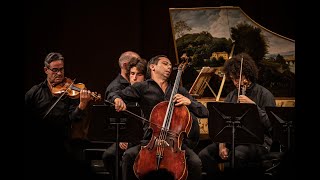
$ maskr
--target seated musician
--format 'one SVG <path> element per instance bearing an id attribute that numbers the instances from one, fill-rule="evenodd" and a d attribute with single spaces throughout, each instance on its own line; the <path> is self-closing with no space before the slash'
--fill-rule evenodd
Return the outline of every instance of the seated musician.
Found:
<path id="1" fill-rule="evenodd" d="M 109 84 L 105 92 L 105 98 L 107 98 L 108 94 L 111 92 L 123 89 L 131 84 L 138 82 L 144 81 L 145 79 L 147 68 L 147 61 L 141 58 L 136 52 L 130 51 L 126 51 L 121 54 L 118 61 L 121 71 L 119 75 Z M 116 171 L 115 172 L 116 160 L 116 143 L 114 143 L 106 149 L 102 156 L 103 163 L 105 168 L 111 175 L 111 179 L 115 179 L 115 175 Z M 119 142 L 119 157 L 121 157 L 123 152 L 129 147 L 133 146 L 134 144 L 126 142 Z M 137 103 L 132 103 L 134 107 Z"/>
<path id="2" fill-rule="evenodd" d="M 85 89 L 81 89 L 79 93 L 79 98 L 75 98 L 68 96 L 65 89 L 56 87 L 65 87 L 61 84 L 66 84 L 65 69 L 65 59 L 61 53 L 55 52 L 51 52 L 45 57 L 43 71 L 46 75 L 46 79 L 40 83 L 30 88 L 25 94 L 25 147 L 24 151 L 25 155 L 24 159 L 25 177 L 38 178 L 50 177 L 54 179 L 69 178 L 78 178 L 78 177 L 90 179 L 92 173 L 89 164 L 82 161 L 82 142 L 74 141 L 70 138 L 71 130 L 71 124 L 74 122 L 83 122 L 87 118 L 88 108 L 92 99 L 92 91 Z M 60 94 L 56 90 L 59 90 Z"/>
<path id="3" fill-rule="evenodd" d="M 236 144 L 235 149 L 235 168 L 241 172 L 245 173 L 249 166 L 249 162 L 261 162 L 261 157 L 269 152 L 272 142 L 270 130 L 271 128 L 271 123 L 266 113 L 265 108 L 267 106 L 275 106 L 275 99 L 272 93 L 267 89 L 256 83 L 258 76 L 258 69 L 255 63 L 249 55 L 244 53 L 241 53 L 230 59 L 225 62 L 223 70 L 227 78 L 231 79 L 236 88 L 227 95 L 224 102 L 230 102 L 249 103 L 256 104 L 259 112 L 261 122 L 264 126 L 265 130 L 264 134 L 264 142 L 262 145 L 258 144 Z M 219 170 L 218 163 L 224 160 L 232 160 L 230 155 L 232 150 L 230 144 L 213 142 L 213 143 L 209 145 L 199 152 L 199 157 L 201 158 L 203 166 L 203 171 L 207 173 L 207 179 L 220 179 L 222 174 Z M 246 91 L 238 97 L 239 87 L 239 83 L 243 83 L 240 87 L 246 86 Z M 248 177 L 258 171 L 251 171 L 245 175 Z M 240 76 L 240 67 L 242 67 L 241 82 L 239 82 Z"/>
<path id="4" fill-rule="evenodd" d="M 134 84 L 120 91 L 114 92 L 109 94 L 109 98 L 114 102 L 117 111 L 122 111 L 126 109 L 126 102 L 138 102 L 146 119 L 149 119 L 153 109 L 158 103 L 169 100 L 172 94 L 173 86 L 168 80 L 172 71 L 172 65 L 169 59 L 164 55 L 159 55 L 149 59 L 147 73 L 151 77 L 145 81 Z M 177 92 L 174 96 L 173 101 L 176 106 L 186 106 L 192 116 L 192 125 L 189 135 L 196 131 L 199 136 L 199 127 L 198 122 L 195 116 L 202 118 L 208 117 L 209 113 L 206 107 L 202 104 L 196 101 L 188 92 L 185 88 L 179 87 Z M 137 145 L 126 150 L 122 158 L 122 178 L 130 180 L 137 179 L 134 173 L 133 167 L 135 163 L 135 160 L 142 146 L 147 145 L 151 137 L 152 133 L 150 128 L 148 128 L 149 123 L 145 123 L 145 135 L 141 145 Z M 193 180 L 201 179 L 201 161 L 197 155 L 188 145 L 187 141 L 183 141 L 180 149 L 185 150 L 188 179 Z M 173 162 L 176 159 L 169 159 Z M 167 112 L 159 112 L 163 114 Z M 189 138 L 185 137 L 186 140 Z"/>

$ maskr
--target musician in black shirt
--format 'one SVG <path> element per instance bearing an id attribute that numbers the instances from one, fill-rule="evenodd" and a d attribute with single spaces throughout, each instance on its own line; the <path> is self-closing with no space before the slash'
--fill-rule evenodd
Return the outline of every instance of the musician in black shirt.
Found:
<path id="1" fill-rule="evenodd" d="M 33 178 L 37 177 L 44 179 L 49 177 L 54 178 L 72 178 L 90 176 L 90 172 L 86 163 L 82 163 L 81 159 L 75 156 L 74 145 L 70 138 L 71 128 L 71 123 L 84 121 L 87 116 L 87 108 L 92 97 L 90 90 L 84 89 L 80 90 L 78 99 L 70 98 L 67 95 L 63 96 L 63 91 L 59 94 L 54 94 L 52 88 L 60 84 L 65 82 L 66 78 L 64 75 L 64 58 L 60 53 L 54 52 L 50 52 L 46 57 L 44 61 L 44 72 L 47 75 L 44 81 L 32 87 L 25 95 L 25 137 L 25 150 L 25 175 Z"/>
<path id="2" fill-rule="evenodd" d="M 120 74 L 110 83 L 106 89 L 105 94 L 105 100 L 108 100 L 108 96 L 110 92 L 121 90 L 133 83 L 145 80 L 147 61 L 143 59 L 141 59 L 140 55 L 135 52 L 131 51 L 126 51 L 120 55 L 119 60 Z M 106 170 L 111 174 L 111 178 L 114 179 L 115 175 L 116 157 L 116 143 L 114 143 L 106 149 L 102 156 L 103 163 Z M 121 157 L 122 153 L 129 147 L 133 146 L 133 143 L 123 142 L 119 142 L 119 156 Z M 137 104 L 131 103 L 135 106 Z M 108 105 L 110 103 L 105 103 Z"/>
<path id="3" fill-rule="evenodd" d="M 272 93 L 267 89 L 256 83 L 258 76 L 258 69 L 251 57 L 248 54 L 242 53 L 225 62 L 223 70 L 227 78 L 231 79 L 236 88 L 228 94 L 224 101 L 226 102 L 241 103 L 249 103 L 256 104 L 259 112 L 260 118 L 259 120 L 263 125 L 265 129 L 264 134 L 264 142 L 262 145 L 258 144 L 237 144 L 235 148 L 235 168 L 243 168 L 239 171 L 245 172 L 244 170 L 249 166 L 248 162 L 257 162 L 261 161 L 261 157 L 269 152 L 272 143 L 271 134 L 271 123 L 266 113 L 265 108 L 267 106 L 275 106 L 275 99 Z M 203 166 L 203 171 L 207 173 L 207 179 L 218 179 L 222 175 L 218 167 L 218 162 L 224 162 L 221 160 L 231 160 L 231 144 L 213 142 L 199 152 L 199 157 L 201 158 Z M 241 87 L 246 86 L 244 95 L 239 87 L 239 83 L 240 83 Z M 240 71 L 242 65 L 242 82 L 238 82 L 240 78 Z M 251 171 L 247 176 L 257 172 Z M 241 92 L 239 98 L 238 95 L 239 91 Z M 241 64 L 242 59 L 243 63 Z"/>
<path id="4" fill-rule="evenodd" d="M 105 92 L 105 96 L 104 96 L 106 100 L 110 92 L 115 92 L 113 91 L 121 90 L 130 85 L 129 78 L 127 75 L 127 66 L 130 60 L 132 59 L 136 59 L 140 58 L 140 55 L 135 52 L 131 51 L 127 51 L 123 53 L 120 56 L 118 61 L 120 69 L 120 72 L 114 80 L 110 83 L 108 85 Z"/>
<path id="5" fill-rule="evenodd" d="M 121 91 L 114 92 L 109 94 L 109 98 L 115 103 L 115 107 L 117 111 L 122 111 L 126 109 L 126 105 L 124 101 L 128 102 L 135 101 L 139 103 L 146 119 L 149 119 L 152 110 L 158 103 L 169 100 L 172 93 L 173 85 L 168 82 L 170 76 L 172 71 L 172 65 L 169 59 L 163 55 L 159 55 L 150 59 L 148 66 L 148 74 L 151 78 L 143 82 L 132 84 L 134 85 L 128 87 Z M 208 117 L 208 111 L 205 106 L 195 100 L 184 87 L 179 87 L 174 99 L 174 101 L 176 106 L 185 105 L 188 109 L 193 117 L 192 120 L 192 126 L 190 132 L 191 135 L 195 130 L 199 136 L 199 127 L 197 119 L 195 116 L 202 118 Z M 133 167 L 136 157 L 139 152 L 141 146 L 142 145 L 146 145 L 150 139 L 152 133 L 148 127 L 149 123 L 145 123 L 145 135 L 141 145 L 132 147 L 126 150 L 122 158 L 122 175 L 124 180 L 129 179 L 129 180 L 136 179 L 133 171 Z M 186 151 L 186 160 L 188 171 L 188 179 L 193 180 L 201 179 L 201 161 L 197 155 L 188 145 L 187 141 L 183 141 L 181 148 Z"/>

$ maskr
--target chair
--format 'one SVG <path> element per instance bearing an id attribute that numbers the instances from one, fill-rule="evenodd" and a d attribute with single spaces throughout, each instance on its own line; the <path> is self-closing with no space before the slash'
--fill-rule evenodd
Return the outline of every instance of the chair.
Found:
<path id="1" fill-rule="evenodd" d="M 108 179 L 110 176 L 110 172 L 108 172 L 105 168 L 102 160 L 102 156 L 104 152 L 113 142 L 97 141 L 91 141 L 91 142 L 90 146 L 89 146 L 83 150 L 84 154 L 86 160 L 89 161 L 93 172 L 99 177 L 101 177 L 101 179 Z"/>

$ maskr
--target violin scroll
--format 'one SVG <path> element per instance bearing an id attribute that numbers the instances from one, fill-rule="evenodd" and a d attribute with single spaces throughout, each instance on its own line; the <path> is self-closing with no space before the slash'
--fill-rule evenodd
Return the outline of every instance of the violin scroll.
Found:
<path id="1" fill-rule="evenodd" d="M 96 92 L 91 92 L 91 99 L 95 101 L 100 101 L 101 99 L 101 94 L 99 94 Z"/>

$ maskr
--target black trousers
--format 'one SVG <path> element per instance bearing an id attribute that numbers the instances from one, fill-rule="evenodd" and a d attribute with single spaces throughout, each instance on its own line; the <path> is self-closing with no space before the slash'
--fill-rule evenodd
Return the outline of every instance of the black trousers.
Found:
<path id="1" fill-rule="evenodd" d="M 60 178 L 91 179 L 94 175 L 91 170 L 90 163 L 85 160 L 83 156 L 83 148 L 87 145 L 87 141 L 79 140 L 64 141 L 63 139 L 59 141 L 44 141 L 33 144 L 28 144 L 28 146 L 25 146 L 24 163 L 24 175 L 27 180 L 27 178 L 38 179 L 36 178 L 45 179 L 62 179 Z"/>
<path id="2" fill-rule="evenodd" d="M 243 145 L 237 145 L 235 148 L 235 164 L 233 165 L 236 167 L 232 170 L 234 174 L 242 173 L 248 175 L 246 170 L 250 170 L 249 174 L 259 173 L 261 172 L 256 171 L 261 169 L 257 166 L 262 160 L 261 157 L 269 152 L 267 148 L 262 145 L 252 144 L 247 144 Z M 223 174 L 218 167 L 218 163 L 225 162 L 227 161 L 221 159 L 219 155 L 219 148 L 218 144 L 213 142 L 199 152 L 199 156 L 202 162 L 203 168 L 202 170 L 207 173 L 207 179 L 217 179 L 222 178 Z M 231 150 L 227 162 L 231 161 L 232 155 L 231 156 L 232 151 Z M 254 167 L 256 169 L 252 171 Z"/>
<path id="3" fill-rule="evenodd" d="M 106 149 L 102 156 L 103 164 L 104 162 L 104 167 L 105 167 L 107 171 L 109 171 L 113 180 L 115 177 L 116 169 L 116 143 L 114 143 Z M 121 171 L 120 167 L 121 167 L 120 161 L 123 153 L 125 151 L 118 147 L 119 148 L 118 151 L 119 155 L 118 153 L 118 167 L 119 172 L 118 177 L 120 177 L 120 173 Z"/>

